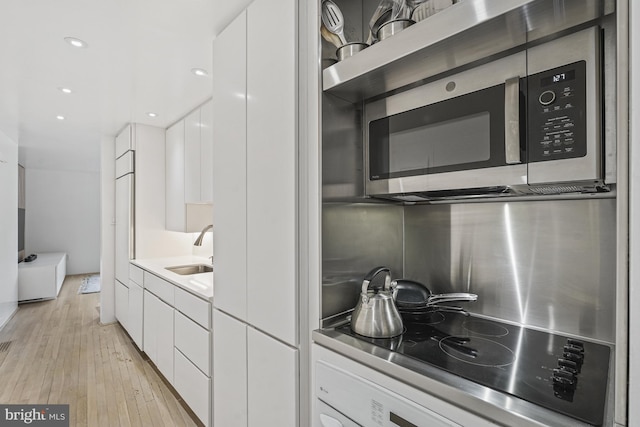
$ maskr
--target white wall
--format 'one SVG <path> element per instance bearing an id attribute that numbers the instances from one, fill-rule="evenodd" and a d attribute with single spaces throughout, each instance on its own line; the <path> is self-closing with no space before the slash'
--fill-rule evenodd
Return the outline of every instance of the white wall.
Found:
<path id="1" fill-rule="evenodd" d="M 18 265 L 17 261 L 18 235 L 18 219 L 17 215 L 18 197 L 18 145 L 0 132 L 0 329 L 4 326 L 17 308 L 18 292 Z"/>
<path id="2" fill-rule="evenodd" d="M 115 314 L 115 210 L 115 139 L 106 137 L 101 141 L 101 259 L 100 272 L 101 276 L 100 315 L 100 323 L 107 324 L 116 321 Z"/>
<path id="3" fill-rule="evenodd" d="M 64 252 L 68 253 L 67 274 L 78 274 L 96 272 L 100 271 L 100 172 L 90 172 L 34 169 L 26 167 L 26 201 L 25 246 L 26 254 L 42 252 Z"/>

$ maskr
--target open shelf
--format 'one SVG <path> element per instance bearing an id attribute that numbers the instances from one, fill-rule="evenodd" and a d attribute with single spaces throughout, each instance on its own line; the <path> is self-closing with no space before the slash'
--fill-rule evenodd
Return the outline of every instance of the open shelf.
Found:
<path id="1" fill-rule="evenodd" d="M 325 69 L 323 73 L 323 90 L 352 102 L 364 100 L 434 76 L 439 74 L 519 47 L 533 41 L 598 18 L 614 10 L 609 0 L 462 0 L 439 13 L 419 22 L 399 33 Z"/>

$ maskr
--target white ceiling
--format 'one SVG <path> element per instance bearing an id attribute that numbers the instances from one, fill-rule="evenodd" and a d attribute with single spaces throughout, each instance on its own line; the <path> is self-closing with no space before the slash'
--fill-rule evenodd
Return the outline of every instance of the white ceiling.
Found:
<path id="1" fill-rule="evenodd" d="M 212 59 L 212 40 L 251 0 L 188 0 L 7 0 L 0 3 L 0 131 L 18 143 L 21 163 L 30 168 L 95 171 L 99 169 L 100 142 L 105 137 L 113 138 L 128 122 L 144 123 L 165 128 L 211 97 L 211 77 L 197 77 L 189 71 L 196 66 L 211 71 Z M 63 39 L 68 36 L 77 37 L 88 43 L 88 48 L 72 48 Z M 74 92 L 69 95 L 60 92 L 59 87 L 70 87 Z M 155 112 L 159 117 L 149 118 L 146 112 Z M 56 119 L 57 114 L 66 117 L 63 121 Z"/>

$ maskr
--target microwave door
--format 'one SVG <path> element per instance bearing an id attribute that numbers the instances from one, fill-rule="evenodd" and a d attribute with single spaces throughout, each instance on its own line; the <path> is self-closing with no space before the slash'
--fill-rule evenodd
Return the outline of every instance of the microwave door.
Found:
<path id="1" fill-rule="evenodd" d="M 377 101 L 365 106 L 365 139 L 366 191 L 370 196 L 488 187 L 521 185 L 526 183 L 526 170 L 520 126 L 524 105 L 520 87 L 525 85 L 519 77 L 525 75 L 525 53 L 520 53 Z"/>

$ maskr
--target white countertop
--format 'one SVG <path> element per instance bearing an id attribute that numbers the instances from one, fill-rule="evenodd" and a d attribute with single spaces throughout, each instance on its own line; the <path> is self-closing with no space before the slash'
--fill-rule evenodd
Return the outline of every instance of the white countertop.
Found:
<path id="1" fill-rule="evenodd" d="M 166 267 L 170 267 L 197 264 L 205 264 L 211 266 L 211 259 L 197 256 L 181 256 L 177 257 L 140 259 L 131 260 L 131 263 L 161 278 L 166 280 L 196 296 L 211 302 L 213 301 L 213 272 L 188 275 L 180 275 L 166 269 Z"/>

